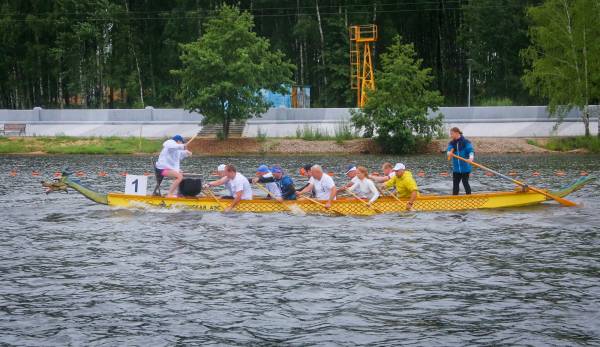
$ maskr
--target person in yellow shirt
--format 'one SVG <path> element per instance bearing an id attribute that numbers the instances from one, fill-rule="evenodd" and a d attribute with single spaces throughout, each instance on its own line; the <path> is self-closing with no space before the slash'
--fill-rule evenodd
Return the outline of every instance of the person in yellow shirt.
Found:
<path id="1" fill-rule="evenodd" d="M 406 170 L 405 165 L 401 163 L 397 163 L 393 168 L 395 175 L 389 180 L 384 183 L 387 189 L 395 187 L 396 191 L 396 195 L 400 198 L 409 198 L 409 201 L 407 203 L 407 210 L 411 210 L 413 206 L 414 202 L 418 195 L 418 187 L 416 182 L 413 177 L 411 172 Z"/>

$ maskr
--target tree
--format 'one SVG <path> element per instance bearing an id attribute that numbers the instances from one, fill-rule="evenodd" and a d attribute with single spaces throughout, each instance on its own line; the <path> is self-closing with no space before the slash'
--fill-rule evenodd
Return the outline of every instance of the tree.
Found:
<path id="1" fill-rule="evenodd" d="M 600 0 L 547 0 L 543 5 L 530 8 L 528 14 L 532 22 L 529 33 L 532 44 L 521 53 L 528 64 L 523 80 L 531 93 L 548 98 L 550 114 L 558 117 L 559 122 L 570 109 L 576 108 L 581 111 L 586 136 L 590 136 L 590 104 L 600 101 L 600 29 L 597 22 L 598 14 L 600 14 Z"/>
<path id="2" fill-rule="evenodd" d="M 428 142 L 441 126 L 442 122 L 441 114 L 434 118 L 428 117 L 428 110 L 436 112 L 444 99 L 439 92 L 430 89 L 433 81 L 430 68 L 422 68 L 422 59 L 418 59 L 413 44 L 403 44 L 401 38 L 398 34 L 394 39 L 393 43 L 381 57 L 382 71 L 376 71 L 377 88 L 367 94 L 368 98 L 364 109 L 353 112 L 352 121 L 357 129 L 364 130 L 366 135 L 376 135 L 376 139 L 381 145 L 384 151 L 392 153 L 410 153 L 418 149 L 418 145 L 424 140 Z"/>
<path id="3" fill-rule="evenodd" d="M 459 38 L 467 50 L 466 55 L 471 61 L 474 98 L 480 102 L 485 100 L 507 98 L 520 103 L 528 100 L 527 93 L 521 80 L 523 73 L 522 59 L 519 55 L 520 51 L 528 46 L 526 9 L 530 3 L 539 3 L 539 0 L 479 0 L 477 1 L 469 1 L 464 7 L 464 17 Z"/>
<path id="4" fill-rule="evenodd" d="M 183 64 L 182 69 L 173 72 L 181 78 L 181 88 L 178 95 L 183 100 L 185 108 L 201 113 L 204 117 L 205 124 L 222 124 L 225 139 L 228 137 L 230 124 L 234 120 L 248 119 L 257 116 L 267 111 L 269 104 L 261 95 L 261 90 L 266 89 L 281 93 L 285 92 L 284 85 L 290 85 L 294 66 L 286 61 L 283 53 L 277 50 L 271 51 L 269 41 L 253 32 L 253 17 L 247 12 L 241 12 L 237 7 L 224 5 L 215 16 L 207 21 L 203 35 L 195 42 L 181 45 L 182 53 L 180 57 Z"/>

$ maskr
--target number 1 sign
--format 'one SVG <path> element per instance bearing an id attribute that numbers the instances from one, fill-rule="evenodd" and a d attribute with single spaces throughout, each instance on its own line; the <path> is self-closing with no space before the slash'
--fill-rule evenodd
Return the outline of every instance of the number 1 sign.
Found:
<path id="1" fill-rule="evenodd" d="M 132 195 L 146 195 L 147 187 L 147 176 L 139 175 L 127 175 L 126 177 L 125 194 Z"/>

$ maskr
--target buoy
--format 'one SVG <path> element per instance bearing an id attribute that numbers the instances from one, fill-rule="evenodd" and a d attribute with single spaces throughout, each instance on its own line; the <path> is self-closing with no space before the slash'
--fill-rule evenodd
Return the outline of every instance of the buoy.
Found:
<path id="1" fill-rule="evenodd" d="M 302 176 L 306 176 L 306 171 L 303 167 L 299 169 L 299 174 Z"/>
<path id="2" fill-rule="evenodd" d="M 513 177 L 518 175 L 517 174 L 517 173 L 513 171 L 512 171 L 508 173 L 508 175 Z"/>
<path id="3" fill-rule="evenodd" d="M 588 176 L 589 174 L 589 173 L 585 171 L 581 171 L 580 174 L 580 176 Z"/>
<path id="4" fill-rule="evenodd" d="M 446 177 L 450 175 L 446 172 L 441 172 L 439 175 L 443 177 Z"/>
<path id="5" fill-rule="evenodd" d="M 62 177 L 62 173 L 60 172 L 55 172 L 53 175 L 53 177 L 58 178 Z"/>
<path id="6" fill-rule="evenodd" d="M 13 171 L 11 171 L 9 175 L 12 177 L 14 177 L 18 174 L 17 173 L 14 169 Z"/>
<path id="7" fill-rule="evenodd" d="M 40 173 L 36 171 L 32 171 L 32 176 L 39 176 L 40 174 Z"/>
<path id="8" fill-rule="evenodd" d="M 81 171 L 77 171 L 79 172 L 76 172 L 76 175 L 77 177 L 81 177 L 85 176 L 85 172 Z"/>
<path id="9" fill-rule="evenodd" d="M 563 171 L 558 171 L 554 174 L 557 176 L 561 176 L 561 177 L 566 175 L 567 174 Z"/>
<path id="10" fill-rule="evenodd" d="M 495 176 L 494 175 L 494 174 L 490 172 L 486 172 L 485 175 L 489 177 Z"/>
<path id="11" fill-rule="evenodd" d="M 99 177 L 106 177 L 107 175 L 108 174 L 104 171 L 100 171 L 98 174 Z"/>
<path id="12" fill-rule="evenodd" d="M 425 177 L 425 172 L 423 171 L 419 171 L 417 174 L 417 176 L 421 177 Z"/>
<path id="13" fill-rule="evenodd" d="M 531 174 L 535 177 L 541 176 L 540 175 L 540 173 L 536 171 Z"/>
<path id="14" fill-rule="evenodd" d="M 120 176 L 127 176 L 127 172 L 122 172 L 121 171 Z"/>
<path id="15" fill-rule="evenodd" d="M 143 176 L 144 175 L 145 176 L 149 176 L 152 175 L 148 172 L 144 172 Z"/>

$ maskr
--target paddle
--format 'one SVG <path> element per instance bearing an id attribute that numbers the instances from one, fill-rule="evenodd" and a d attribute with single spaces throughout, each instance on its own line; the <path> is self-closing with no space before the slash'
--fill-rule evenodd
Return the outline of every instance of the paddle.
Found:
<path id="1" fill-rule="evenodd" d="M 215 201 L 221 209 L 222 211 L 223 209 L 221 202 L 214 194 L 210 188 L 205 188 L 205 190 Z"/>
<path id="2" fill-rule="evenodd" d="M 284 201 L 280 201 L 276 199 L 275 200 L 281 203 L 284 207 L 286 209 L 291 212 L 295 214 L 306 215 L 305 211 L 300 208 L 297 204 L 293 204 L 289 207 Z M 269 195 L 272 193 L 261 184 L 260 183 L 256 183 L 257 186 L 262 190 Z"/>
<path id="3" fill-rule="evenodd" d="M 302 195 L 299 196 L 302 198 L 308 200 L 314 203 L 315 204 L 320 206 L 329 212 L 332 212 L 338 215 L 345 216 L 347 215 L 343 213 L 332 209 L 330 207 L 329 209 L 323 204 L 309 197 Z"/>
<path id="4" fill-rule="evenodd" d="M 382 213 L 381 211 L 375 208 L 368 203 L 362 199 L 356 194 L 349 190 L 346 190 L 346 193 L 347 192 L 353 196 L 354 198 L 363 203 L 367 207 L 377 213 Z"/>
<path id="5" fill-rule="evenodd" d="M 508 180 L 526 189 L 530 189 L 533 191 L 543 195 L 556 201 L 566 206 L 577 206 L 577 204 L 569 200 L 556 196 L 545 191 L 528 185 L 527 184 L 500 173 L 484 166 L 468 160 L 462 157 L 458 156 L 453 153 L 448 153 L 453 157 L 457 159 L 461 160 L 481 169 L 492 173 L 500 177 Z"/>
<path id="6" fill-rule="evenodd" d="M 406 203 L 404 203 L 392 192 L 391 192 L 387 189 L 380 191 L 385 195 L 386 193 L 389 197 L 390 196 L 395 199 L 398 203 L 406 205 Z M 414 208 L 409 209 L 411 210 L 405 210 L 408 211 L 414 211 Z M 401 213 L 405 212 L 406 211 L 401 211 Z"/>

